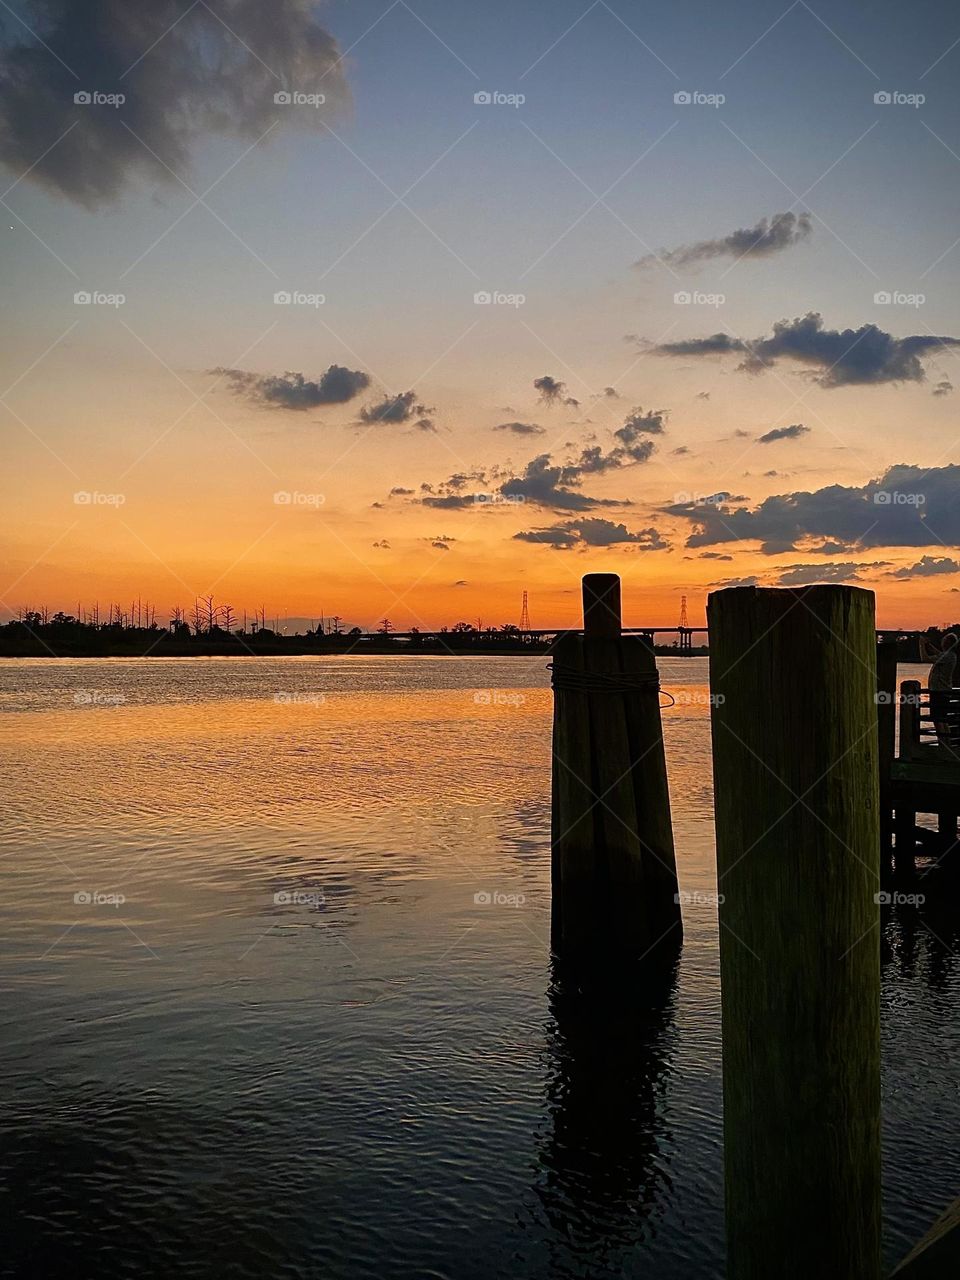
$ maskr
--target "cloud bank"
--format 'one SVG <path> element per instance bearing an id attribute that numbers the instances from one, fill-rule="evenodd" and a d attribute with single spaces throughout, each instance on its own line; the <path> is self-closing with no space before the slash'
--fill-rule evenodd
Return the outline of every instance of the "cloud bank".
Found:
<path id="1" fill-rule="evenodd" d="M 630 544 L 644 551 L 666 549 L 668 544 L 654 527 L 631 532 L 623 524 L 596 517 L 581 519 L 572 519 L 549 527 L 518 532 L 514 536 L 514 540 L 542 544 L 557 550 L 584 549 L 591 546 L 609 547 Z"/>
<path id="2" fill-rule="evenodd" d="M 694 501 L 671 504 L 662 511 L 689 520 L 693 528 L 685 543 L 689 547 L 705 547 L 740 541 L 760 541 L 763 553 L 776 554 L 797 549 L 797 544 L 812 540 L 821 544 L 806 549 L 825 554 L 875 547 L 960 547 L 960 465 L 928 468 L 899 463 L 861 487 L 832 485 L 811 492 L 801 491 L 768 497 L 756 507 L 736 506 L 721 496 L 707 503 Z"/>
<path id="3" fill-rule="evenodd" d="M 777 322 L 770 337 L 746 341 L 725 333 L 653 346 L 653 351 L 661 356 L 695 357 L 740 353 L 745 357 L 738 367 L 741 372 L 760 373 L 783 359 L 809 366 L 814 379 L 822 388 L 833 389 L 841 386 L 923 381 L 926 375 L 921 359 L 938 348 L 960 346 L 960 338 L 918 334 L 897 339 L 874 324 L 866 324 L 857 329 L 827 329 L 820 314 L 811 312 L 804 317 Z"/>

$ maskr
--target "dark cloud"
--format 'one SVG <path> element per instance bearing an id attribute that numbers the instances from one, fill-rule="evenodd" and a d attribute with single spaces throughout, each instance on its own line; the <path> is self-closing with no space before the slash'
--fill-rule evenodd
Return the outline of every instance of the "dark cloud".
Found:
<path id="1" fill-rule="evenodd" d="M 619 399 L 620 395 L 615 388 L 611 386 L 606 386 L 601 395 L 605 398 L 614 399 Z"/>
<path id="2" fill-rule="evenodd" d="M 546 433 L 544 428 L 538 424 L 516 421 L 502 423 L 497 425 L 493 429 L 497 431 L 507 432 L 523 436 L 538 435 Z"/>
<path id="3" fill-rule="evenodd" d="M 846 582 L 861 582 L 861 572 L 867 570 L 877 570 L 885 567 L 889 562 L 879 561 L 866 563 L 850 562 L 827 564 L 799 564 L 787 566 L 778 574 L 777 585 L 785 587 L 811 585 L 817 583 Z"/>
<path id="4" fill-rule="evenodd" d="M 825 555 L 836 555 L 850 552 L 855 549 L 856 543 L 846 543 L 833 540 L 828 540 L 817 546 L 808 547 L 807 550 L 813 553 Z"/>
<path id="5" fill-rule="evenodd" d="M 960 546 L 960 465 L 925 468 L 902 463 L 889 467 L 883 475 L 862 486 L 831 485 L 812 492 L 799 491 L 769 497 L 754 508 L 733 505 L 734 500 L 713 503 L 682 502 L 664 508 L 664 512 L 687 519 L 694 525 L 686 545 L 691 547 L 708 546 L 738 541 L 760 541 L 768 555 L 795 548 L 799 540 L 816 539 L 818 543 L 834 541 L 844 548 Z"/>
<path id="6" fill-rule="evenodd" d="M 434 425 L 428 414 L 433 411 L 417 400 L 416 393 L 412 390 L 395 396 L 387 396 L 379 403 L 363 407 L 360 412 L 361 421 L 368 424 L 404 424 L 411 422 L 421 430 L 434 430 Z"/>
<path id="7" fill-rule="evenodd" d="M 460 588 L 468 586 L 468 580 L 458 580 L 453 584 L 455 588 Z"/>
<path id="8" fill-rule="evenodd" d="M 35 0 L 19 7 L 21 22 L 5 21 L 0 46 L 0 160 L 9 170 L 91 209 L 116 199 L 137 176 L 178 187 L 174 173 L 188 179 L 192 154 L 205 133 L 220 133 L 255 142 L 274 125 L 318 127 L 331 109 L 346 102 L 348 96 L 336 41 L 317 22 L 313 0 L 227 0 L 191 5 L 182 0 Z M 326 103 L 318 108 L 275 104 L 274 94 L 283 90 L 325 94 Z M 76 93 L 125 94 L 122 106 L 74 103 Z"/>
<path id="9" fill-rule="evenodd" d="M 931 394 L 936 397 L 943 397 L 951 394 L 954 389 L 953 384 L 945 378 L 938 381 Z"/>
<path id="10" fill-rule="evenodd" d="M 533 385 L 538 392 L 541 402 L 549 406 L 561 404 L 579 408 L 579 401 L 567 395 L 567 388 L 565 383 L 547 374 L 534 380 Z"/>
<path id="11" fill-rule="evenodd" d="M 435 549 L 446 552 L 450 550 L 450 546 L 446 542 L 440 541 L 432 541 L 431 546 Z"/>
<path id="12" fill-rule="evenodd" d="M 703 400 L 709 400 L 711 393 L 708 391 L 702 391 L 697 393 L 696 398 Z"/>
<path id="13" fill-rule="evenodd" d="M 614 470 L 648 461 L 655 450 L 654 442 L 650 440 L 643 440 L 629 446 L 618 446 L 606 452 L 599 444 L 584 448 L 574 468 L 585 474 Z"/>
<path id="14" fill-rule="evenodd" d="M 703 559 L 723 561 L 731 561 L 734 559 L 730 554 L 708 551 L 701 553 L 699 558 Z"/>
<path id="15" fill-rule="evenodd" d="M 581 465 L 564 465 L 554 463 L 549 454 L 542 454 L 532 460 L 521 475 L 507 480 L 500 486 L 499 493 L 508 500 L 531 502 L 537 505 L 560 510 L 585 511 L 596 507 L 620 505 L 614 500 L 601 499 L 582 493 L 578 489 L 586 469 Z M 599 465 L 592 470 L 604 470 Z"/>
<path id="16" fill-rule="evenodd" d="M 647 462 L 655 450 L 655 444 L 648 436 L 661 434 L 664 430 L 665 410 L 645 413 L 638 407 L 628 414 L 622 426 L 613 432 L 617 444 L 606 452 L 599 443 L 585 447 L 570 469 L 585 474 L 597 474 Z"/>
<path id="17" fill-rule="evenodd" d="M 641 436 L 647 434 L 663 434 L 666 415 L 665 410 L 643 412 L 642 408 L 637 407 L 626 417 L 623 426 L 613 433 L 626 447 L 632 444 Z"/>
<path id="18" fill-rule="evenodd" d="M 736 230 L 721 238 L 699 241 L 670 250 L 663 250 L 659 255 L 649 254 L 636 263 L 637 267 L 644 268 L 659 262 L 669 266 L 683 268 L 720 257 L 769 257 L 799 243 L 808 237 L 812 229 L 810 215 L 806 213 L 795 214 L 788 212 L 773 215 L 769 220 L 764 217 L 752 228 Z"/>
<path id="19" fill-rule="evenodd" d="M 385 540 L 376 541 L 372 544 L 374 548 L 383 549 L 390 549 L 390 545 L 389 541 Z"/>
<path id="20" fill-rule="evenodd" d="M 766 444 L 785 439 L 795 439 L 810 432 L 810 428 L 801 424 L 795 424 L 778 428 L 774 428 L 757 438 L 760 444 Z"/>
<path id="21" fill-rule="evenodd" d="M 324 405 L 346 403 L 364 390 L 371 382 L 367 373 L 332 364 L 317 381 L 308 380 L 300 372 L 287 372 L 281 376 L 263 375 L 235 369 L 214 368 L 210 373 L 228 381 L 234 391 L 256 402 L 294 410 L 304 410 Z"/>
<path id="22" fill-rule="evenodd" d="M 865 385 L 910 381 L 919 382 L 925 379 L 922 357 L 942 346 L 951 347 L 960 345 L 960 337 L 918 335 L 896 338 L 872 324 L 842 331 L 826 329 L 820 314 L 812 312 L 803 317 L 775 324 L 772 336 L 747 342 L 724 333 L 654 346 L 653 351 L 664 356 L 693 357 L 715 354 L 742 353 L 744 357 L 739 370 L 758 373 L 782 359 L 791 360 L 818 370 L 812 376 L 821 387 L 830 388 L 856 384 Z"/>
<path id="23" fill-rule="evenodd" d="M 655 443 L 643 434 L 661 432 L 664 412 L 644 414 L 637 408 L 613 434 L 617 443 L 607 451 L 601 444 L 585 445 L 577 456 L 568 461 L 557 461 L 548 453 L 538 455 L 518 474 L 496 469 L 455 474 L 436 487 L 421 485 L 421 504 L 439 509 L 454 510 L 481 504 L 529 502 L 540 507 L 562 511 L 587 511 L 598 507 L 628 505 L 624 500 L 598 498 L 582 492 L 584 478 L 645 463 L 655 450 Z"/>
<path id="24" fill-rule="evenodd" d="M 645 551 L 665 549 L 669 546 L 654 527 L 631 532 L 622 524 L 599 518 L 593 517 L 584 519 L 573 519 L 545 528 L 518 532 L 513 536 L 515 540 L 547 545 L 557 550 L 566 550 L 591 546 L 611 546 L 631 544 Z"/>
<path id="25" fill-rule="evenodd" d="M 390 496 L 413 496 L 415 490 L 398 486 L 390 489 Z"/>
<path id="26" fill-rule="evenodd" d="M 679 446 L 671 451 L 672 456 L 680 456 L 687 455 L 691 452 L 688 446 Z"/>
<path id="27" fill-rule="evenodd" d="M 892 572 L 891 576 L 902 579 L 933 576 L 960 572 L 960 562 L 953 558 L 924 555 L 913 565 L 900 568 Z"/>

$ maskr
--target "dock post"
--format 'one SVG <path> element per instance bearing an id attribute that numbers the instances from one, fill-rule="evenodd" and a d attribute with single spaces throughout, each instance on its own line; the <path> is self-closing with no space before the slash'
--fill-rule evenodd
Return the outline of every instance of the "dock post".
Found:
<path id="1" fill-rule="evenodd" d="M 663 956 L 680 941 L 682 928 L 660 712 L 658 672 L 652 647 L 642 637 L 621 635 L 620 579 L 614 574 L 587 574 L 583 580 L 584 634 L 569 632 L 559 637 L 553 651 L 554 697 L 552 846 L 553 942 L 556 953 L 593 959 L 609 954 L 625 957 Z"/>
<path id="2" fill-rule="evenodd" d="M 879 821 L 874 596 L 863 589 L 831 585 L 794 589 L 729 588 L 710 595 L 708 606 L 720 928 L 726 1206 L 729 1280 L 811 1280 L 878 1280 L 880 1273 Z"/>

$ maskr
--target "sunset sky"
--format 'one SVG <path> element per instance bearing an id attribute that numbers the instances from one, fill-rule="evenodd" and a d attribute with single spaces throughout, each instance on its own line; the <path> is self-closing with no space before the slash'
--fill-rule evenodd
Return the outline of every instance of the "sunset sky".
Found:
<path id="1" fill-rule="evenodd" d="M 927 625 L 960 617 L 960 109 L 960 12 L 947 3 L 660 3 L 336 0 L 11 1 L 2 16 L 3 328 L 0 412 L 4 441 L 0 618 L 29 606 L 68 610 L 143 596 L 163 620 L 208 592 L 236 609 L 307 618 L 336 614 L 362 626 L 517 622 L 525 588 L 534 626 L 576 622 L 581 574 L 607 568 L 623 575 L 627 624 L 676 624 L 682 593 L 698 626 L 708 590 L 729 582 L 855 581 L 876 590 L 882 626 Z"/>

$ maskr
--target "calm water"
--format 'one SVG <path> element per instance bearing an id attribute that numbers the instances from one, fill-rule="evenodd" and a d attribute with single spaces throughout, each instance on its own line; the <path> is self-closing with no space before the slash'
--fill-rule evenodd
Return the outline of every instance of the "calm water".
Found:
<path id="1" fill-rule="evenodd" d="M 717 922 L 712 904 L 686 906 L 684 952 L 675 980 L 662 993 L 591 1003 L 552 974 L 549 947 L 549 691 L 543 658 L 7 661 L 0 664 L 0 783 L 7 807 L 0 842 L 0 985 L 1 995 L 0 1274 L 21 1276 L 254 1277 L 717 1277 L 723 1275 Z M 960 1028 L 956 922 L 949 914 L 896 915 L 884 921 L 884 1127 L 888 1257 L 896 1258 L 960 1187 Z M 664 718 L 682 889 L 705 895 L 715 891 L 705 659 L 662 661 L 663 685 L 681 697 Z"/>

